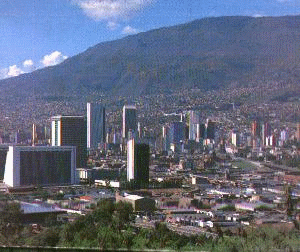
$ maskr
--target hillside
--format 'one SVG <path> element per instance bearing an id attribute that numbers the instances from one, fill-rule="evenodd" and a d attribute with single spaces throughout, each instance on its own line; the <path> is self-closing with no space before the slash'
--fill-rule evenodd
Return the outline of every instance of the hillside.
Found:
<path id="1" fill-rule="evenodd" d="M 226 87 L 249 86 L 254 86 L 258 83 L 276 82 L 285 85 L 289 84 L 297 86 L 300 80 L 300 16 L 287 16 L 285 17 L 263 17 L 259 18 L 245 17 L 230 17 L 208 18 L 181 25 L 153 30 L 114 41 L 101 43 L 76 56 L 70 58 L 59 65 L 38 70 L 31 73 L 0 81 L 0 89 L 2 94 L 24 96 L 32 94 L 45 96 L 56 95 L 84 95 L 103 92 L 107 94 L 130 95 L 152 94 L 182 88 L 218 89 Z"/>

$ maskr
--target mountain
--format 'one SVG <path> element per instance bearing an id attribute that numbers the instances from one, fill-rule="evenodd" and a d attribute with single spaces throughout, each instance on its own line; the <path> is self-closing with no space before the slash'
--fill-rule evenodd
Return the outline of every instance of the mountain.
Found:
<path id="1" fill-rule="evenodd" d="M 258 18 L 237 16 L 238 17 L 227 17 L 207 18 L 180 25 L 153 30 L 133 35 L 114 41 L 101 43 L 76 56 L 68 58 L 61 64 L 0 81 L 0 88 L 2 94 L 23 96 L 33 94 L 45 96 L 54 95 L 87 95 L 91 93 L 105 93 L 111 95 L 132 95 L 151 94 L 184 88 L 198 88 L 207 90 L 231 87 L 255 86 L 257 83 L 272 82 L 294 85 L 298 85 L 300 78 L 300 16 L 268 17 L 262 17 Z"/>

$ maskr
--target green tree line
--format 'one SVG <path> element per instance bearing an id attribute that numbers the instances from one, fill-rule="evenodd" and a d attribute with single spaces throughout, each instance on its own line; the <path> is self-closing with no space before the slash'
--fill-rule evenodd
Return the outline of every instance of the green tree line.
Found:
<path id="1" fill-rule="evenodd" d="M 218 225 L 211 230 L 218 234 L 218 238 L 214 239 L 201 235 L 187 236 L 181 235 L 168 229 L 164 223 L 156 223 L 153 229 L 149 229 L 137 228 L 132 225 L 133 217 L 133 210 L 130 204 L 122 202 L 114 203 L 108 200 L 103 200 L 98 203 L 94 211 L 86 215 L 82 216 L 70 223 L 62 224 L 55 221 L 47 221 L 46 226 L 37 232 L 32 232 L 30 226 L 22 225 L 20 206 L 15 203 L 5 204 L 0 215 L 0 245 L 11 246 L 35 246 L 70 247 L 92 248 L 107 249 L 135 249 L 139 250 L 152 249 L 161 250 L 159 249 L 194 251 L 272 251 L 276 250 L 289 251 L 297 251 L 300 246 L 300 240 L 299 225 L 292 229 L 275 229 L 271 227 L 249 228 L 240 229 L 234 234 L 228 230 L 224 230 Z"/>

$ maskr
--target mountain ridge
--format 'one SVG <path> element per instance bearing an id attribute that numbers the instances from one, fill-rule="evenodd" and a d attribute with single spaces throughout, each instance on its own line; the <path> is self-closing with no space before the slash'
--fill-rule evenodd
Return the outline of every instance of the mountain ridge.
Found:
<path id="1" fill-rule="evenodd" d="M 259 17 L 234 16 L 226 17 L 206 18 L 174 26 L 160 28 L 125 37 L 117 40 L 103 42 L 96 45 L 79 54 L 69 58 L 58 65 L 37 70 L 33 72 L 0 81 L 0 89 L 5 95 L 18 96 L 38 95 L 42 96 L 57 95 L 87 95 L 91 93 L 100 93 L 112 95 L 134 96 L 152 94 L 187 88 L 198 88 L 206 90 L 242 86 L 256 85 L 264 82 L 281 82 L 297 86 L 300 80 L 300 16 L 266 17 Z"/>

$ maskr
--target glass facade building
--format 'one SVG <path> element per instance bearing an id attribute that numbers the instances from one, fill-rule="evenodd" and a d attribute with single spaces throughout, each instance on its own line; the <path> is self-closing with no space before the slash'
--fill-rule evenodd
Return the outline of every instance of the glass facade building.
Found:
<path id="1" fill-rule="evenodd" d="M 76 168 L 76 147 L 72 146 L 51 147 L 49 146 L 10 146 L 7 155 L 4 176 L 4 183 L 13 187 L 32 186 L 61 185 L 76 184 L 75 172 Z"/>
<path id="2" fill-rule="evenodd" d="M 122 137 L 128 139 L 129 139 L 128 134 L 130 130 L 131 132 L 132 130 L 133 134 L 137 134 L 137 118 L 136 107 L 132 105 L 125 105 L 123 108 L 123 118 Z"/>
<path id="3" fill-rule="evenodd" d="M 86 121 L 84 117 L 80 116 L 56 116 L 51 118 L 52 124 L 52 146 L 76 146 L 76 159 L 77 167 L 86 167 L 87 155 L 87 146 L 86 141 L 87 137 L 87 133 Z"/>
<path id="4" fill-rule="evenodd" d="M 103 105 L 95 103 L 87 103 L 87 148 L 90 149 L 95 149 L 97 148 L 99 143 L 105 143 L 106 138 L 105 117 L 105 108 Z"/>

